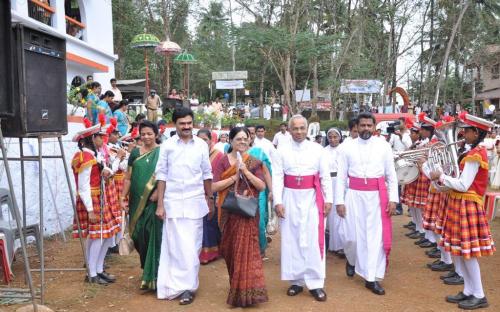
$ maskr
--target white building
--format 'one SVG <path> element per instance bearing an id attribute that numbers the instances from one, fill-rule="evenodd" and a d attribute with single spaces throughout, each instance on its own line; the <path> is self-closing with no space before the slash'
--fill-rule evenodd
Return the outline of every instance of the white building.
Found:
<path id="1" fill-rule="evenodd" d="M 30 27 L 41 30 L 55 35 L 64 37 L 66 41 L 67 79 L 69 85 L 79 79 L 84 83 L 88 75 L 92 75 L 95 81 L 100 81 L 103 90 L 110 89 L 109 80 L 114 77 L 114 62 L 117 58 L 113 51 L 112 0 L 11 0 L 12 22 L 19 22 Z"/>
<path id="2" fill-rule="evenodd" d="M 109 80 L 114 77 L 114 62 L 117 58 L 113 53 L 112 7 L 110 0 L 11 0 L 12 22 L 18 22 L 30 27 L 44 31 L 66 39 L 67 83 L 71 84 L 75 78 L 84 83 L 88 75 L 93 75 L 94 80 L 100 82 L 104 91 L 110 89 Z M 61 159 L 43 159 L 43 198 L 44 226 L 45 234 L 53 234 L 69 227 L 73 220 L 73 212 L 63 166 Z M 38 162 L 25 162 L 26 191 L 26 224 L 40 223 L 38 188 Z M 77 145 L 71 139 L 75 133 L 83 128 L 81 117 L 73 116 L 68 116 L 68 134 L 63 137 L 66 161 L 70 167 L 72 157 L 77 150 Z M 22 206 L 20 163 L 12 160 L 9 165 L 12 174 L 17 202 L 20 210 Z M 53 138 L 43 139 L 42 150 L 44 155 L 60 155 L 57 139 Z M 24 154 L 28 156 L 38 155 L 38 139 L 23 139 Z M 19 157 L 20 151 L 18 138 L 6 138 L 6 147 L 8 151 L 8 157 Z M 7 188 L 7 181 L 3 163 L 0 163 L 0 187 Z M 7 206 L 1 206 L 5 220 L 9 214 Z M 73 173 L 69 172 L 74 195 L 75 191 Z M 83 115 L 83 110 L 76 114 Z"/>

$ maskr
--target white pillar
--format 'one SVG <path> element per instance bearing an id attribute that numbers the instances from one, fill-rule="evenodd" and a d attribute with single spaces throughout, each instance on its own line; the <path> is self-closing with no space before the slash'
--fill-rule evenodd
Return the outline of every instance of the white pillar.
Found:
<path id="1" fill-rule="evenodd" d="M 28 0 L 11 0 L 11 9 L 19 15 L 24 17 L 28 17 Z"/>
<path id="2" fill-rule="evenodd" d="M 63 0 L 52 0 L 51 5 L 56 11 L 52 18 L 53 26 L 59 33 L 64 34 L 66 33 L 66 29 L 65 10 L 65 1 Z"/>

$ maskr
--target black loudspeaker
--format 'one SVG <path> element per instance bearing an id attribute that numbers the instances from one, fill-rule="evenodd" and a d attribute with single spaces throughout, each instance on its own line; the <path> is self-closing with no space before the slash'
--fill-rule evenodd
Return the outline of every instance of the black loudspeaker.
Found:
<path id="1" fill-rule="evenodd" d="M 5 137 L 25 137 L 48 136 L 67 134 L 67 128 L 66 61 L 66 44 L 64 39 L 18 24 L 12 27 L 13 62 L 13 91 L 14 115 L 2 121 L 2 130 Z"/>
<path id="2" fill-rule="evenodd" d="M 11 16 L 10 1 L 0 1 L 0 75 L 0 117 L 4 117 L 13 116 L 14 111 L 13 106 L 12 91 L 12 59 L 11 36 Z"/>

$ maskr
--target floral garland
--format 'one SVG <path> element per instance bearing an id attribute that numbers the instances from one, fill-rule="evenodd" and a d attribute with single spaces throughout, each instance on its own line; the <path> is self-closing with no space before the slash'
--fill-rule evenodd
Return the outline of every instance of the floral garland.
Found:
<path id="1" fill-rule="evenodd" d="M 75 106 L 80 107 L 86 107 L 87 99 L 89 93 L 90 95 L 91 91 L 89 88 L 89 83 L 85 83 L 78 87 L 75 87 L 71 88 L 67 95 L 68 103 Z"/>

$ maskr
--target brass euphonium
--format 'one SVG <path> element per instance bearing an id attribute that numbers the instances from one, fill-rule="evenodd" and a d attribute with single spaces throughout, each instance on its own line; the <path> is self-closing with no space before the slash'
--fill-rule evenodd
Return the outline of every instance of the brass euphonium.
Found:
<path id="1" fill-rule="evenodd" d="M 455 177 L 459 177 L 458 154 L 456 145 L 462 142 L 456 140 L 456 122 L 448 122 L 440 126 L 435 131 L 435 135 L 440 140 L 429 147 L 397 153 L 394 154 L 395 158 L 395 164 L 396 172 L 399 184 L 403 185 L 408 184 L 416 180 L 419 175 L 418 161 L 421 159 L 426 159 L 431 171 L 441 171 L 450 176 Z"/>

